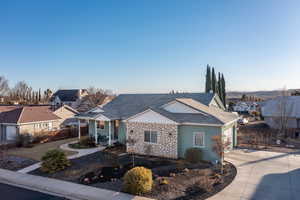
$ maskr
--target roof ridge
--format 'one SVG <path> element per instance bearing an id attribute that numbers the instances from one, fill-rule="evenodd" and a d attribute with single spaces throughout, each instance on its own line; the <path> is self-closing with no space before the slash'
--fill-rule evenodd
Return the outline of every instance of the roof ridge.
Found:
<path id="1" fill-rule="evenodd" d="M 18 125 L 19 123 L 19 122 L 23 114 L 25 107 L 23 107 L 25 106 L 21 107 L 21 112 L 18 118 L 17 123 Z"/>

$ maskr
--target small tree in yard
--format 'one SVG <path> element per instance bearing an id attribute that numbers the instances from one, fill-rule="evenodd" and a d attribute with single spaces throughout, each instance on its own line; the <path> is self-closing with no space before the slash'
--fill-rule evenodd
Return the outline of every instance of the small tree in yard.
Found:
<path id="1" fill-rule="evenodd" d="M 131 147 L 132 147 L 132 150 L 130 147 L 128 153 L 129 151 L 132 155 L 132 164 L 134 168 L 135 164 L 134 153 L 133 147 L 134 147 L 137 142 L 137 140 L 131 137 L 128 137 L 127 141 L 126 142 L 127 145 Z"/>
<path id="2" fill-rule="evenodd" d="M 224 141 L 223 137 L 220 135 L 215 135 L 217 136 L 212 136 L 213 146 L 213 151 L 220 157 L 221 171 L 222 175 L 224 170 L 223 166 L 224 160 L 224 156 L 226 148 L 228 148 L 231 144 L 231 142 L 227 140 L 228 141 Z"/>

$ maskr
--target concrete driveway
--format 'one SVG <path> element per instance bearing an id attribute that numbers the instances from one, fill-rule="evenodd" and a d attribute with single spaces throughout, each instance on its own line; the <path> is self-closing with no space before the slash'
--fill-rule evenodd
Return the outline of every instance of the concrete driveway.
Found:
<path id="1" fill-rule="evenodd" d="M 238 173 L 234 181 L 229 186 L 219 193 L 208 200 L 295 200 L 300 199 L 300 153 L 280 153 L 263 151 L 241 150 L 235 150 L 226 155 L 226 159 L 234 164 L 237 168 Z"/>

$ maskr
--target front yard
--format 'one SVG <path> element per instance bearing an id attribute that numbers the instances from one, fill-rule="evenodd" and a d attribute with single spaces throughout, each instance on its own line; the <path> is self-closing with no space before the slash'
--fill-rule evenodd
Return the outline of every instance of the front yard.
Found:
<path id="1" fill-rule="evenodd" d="M 69 139 L 59 140 L 57 141 L 34 145 L 32 148 L 27 148 L 23 147 L 19 148 L 14 148 L 6 150 L 5 154 L 7 155 L 20 157 L 24 158 L 28 158 L 37 161 L 41 161 L 42 156 L 48 151 L 54 149 L 59 149 L 60 145 L 71 142 L 77 140 L 77 138 L 71 138 Z M 76 154 L 76 152 L 63 150 L 67 156 Z"/>
<path id="2" fill-rule="evenodd" d="M 77 140 L 77 138 L 70 138 L 72 139 L 67 139 L 41 144 L 35 144 L 34 146 L 26 148 L 27 147 L 21 147 L 17 148 L 17 147 L 6 149 L 6 148 L 2 146 L 0 152 L 0 168 L 5 169 L 16 171 L 17 171 L 41 161 L 42 156 L 48 151 L 54 149 L 60 149 L 60 145 Z M 76 154 L 76 152 L 63 150 L 65 154 L 69 156 L 70 155 Z"/>
<path id="3" fill-rule="evenodd" d="M 116 191 L 123 191 L 124 180 L 123 176 L 134 167 L 141 166 L 152 170 L 153 184 L 151 192 L 143 194 L 144 196 L 157 199 L 205 199 L 221 190 L 229 184 L 234 178 L 236 174 L 236 170 L 234 166 L 227 162 L 222 176 L 219 169 L 207 162 L 202 161 L 195 164 L 192 164 L 184 160 L 177 160 L 162 158 L 148 156 L 136 155 L 133 158 L 131 154 L 124 153 L 124 149 L 120 148 L 111 148 L 75 159 L 70 160 L 71 165 L 63 170 L 53 173 L 48 173 L 44 172 L 40 169 L 35 170 L 30 174 L 53 178 L 92 186 Z"/>

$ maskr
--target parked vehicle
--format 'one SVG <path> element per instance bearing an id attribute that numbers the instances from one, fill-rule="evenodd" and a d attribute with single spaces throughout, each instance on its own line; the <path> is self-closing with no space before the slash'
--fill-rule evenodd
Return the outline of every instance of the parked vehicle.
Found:
<path id="1" fill-rule="evenodd" d="M 249 123 L 248 119 L 244 118 L 240 118 L 238 121 L 238 124 L 243 125 L 245 125 Z"/>

